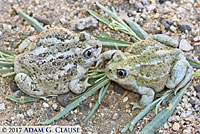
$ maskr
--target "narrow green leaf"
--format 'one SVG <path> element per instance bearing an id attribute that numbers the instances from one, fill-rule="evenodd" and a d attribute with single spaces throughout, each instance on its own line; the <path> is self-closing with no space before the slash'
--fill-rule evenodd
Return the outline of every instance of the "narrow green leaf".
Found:
<path id="1" fill-rule="evenodd" d="M 39 33 L 43 31 L 44 29 L 39 22 L 35 19 L 29 16 L 19 9 L 17 9 L 16 12 L 25 20 L 35 27 L 36 29 Z"/>
<path id="2" fill-rule="evenodd" d="M 0 58 L 0 63 L 1 61 L 6 62 L 14 62 L 14 59 L 10 58 Z"/>
<path id="3" fill-rule="evenodd" d="M 200 73 L 193 73 L 193 76 L 196 77 L 200 77 Z"/>
<path id="4" fill-rule="evenodd" d="M 83 122 L 85 123 L 86 122 L 90 119 L 96 110 L 99 106 L 100 103 L 105 95 L 106 92 L 110 84 L 110 81 L 106 86 L 106 87 L 101 89 L 99 95 L 99 97 L 95 104 L 93 108 L 86 118 L 85 118 Z M 101 95 L 100 96 L 100 94 L 101 94 Z"/>
<path id="5" fill-rule="evenodd" d="M 14 72 L 10 72 L 12 73 L 3 74 L 2 77 L 3 78 L 10 77 L 16 75 L 16 73 Z"/>
<path id="6" fill-rule="evenodd" d="M 8 55 L 9 56 L 14 56 L 15 54 L 15 53 L 7 50 L 1 49 L 0 48 L 0 52 L 1 52 Z"/>
<path id="7" fill-rule="evenodd" d="M 14 72 L 14 69 L 0 69 L 0 73 L 9 72 Z"/>
<path id="8" fill-rule="evenodd" d="M 20 37 L 23 41 L 24 40 L 30 36 L 25 35 L 21 35 Z"/>
<path id="9" fill-rule="evenodd" d="M 103 92 L 105 88 L 103 87 L 102 87 L 99 93 L 98 99 L 97 103 L 98 102 L 99 105 L 101 101 L 101 97 Z"/>
<path id="10" fill-rule="evenodd" d="M 101 73 L 103 74 L 98 74 L 90 76 L 88 77 L 91 79 L 95 79 L 99 78 L 106 75 L 104 74 L 106 73 Z"/>
<path id="11" fill-rule="evenodd" d="M 39 100 L 39 98 L 35 98 L 30 96 L 27 96 L 22 100 L 18 98 L 16 98 L 13 96 L 6 96 L 6 99 L 8 99 L 17 103 L 22 104 L 35 101 Z"/>
<path id="12" fill-rule="evenodd" d="M 97 69 L 93 70 L 89 70 L 88 72 L 90 73 L 91 72 L 104 73 L 106 71 L 103 69 Z"/>
<path id="13" fill-rule="evenodd" d="M 158 109 L 160 105 L 163 101 L 164 100 L 171 96 L 172 95 L 174 95 L 172 93 L 164 96 L 163 96 L 161 100 L 156 104 L 155 112 L 156 116 L 158 113 Z"/>
<path id="14" fill-rule="evenodd" d="M 12 62 L 0 62 L 0 67 L 14 67 L 14 63 Z"/>
<path id="15" fill-rule="evenodd" d="M 120 19 L 119 18 L 117 15 L 110 10 L 106 8 L 98 2 L 96 2 L 97 6 L 99 7 L 109 15 L 111 16 L 116 20 Z"/>
<path id="16" fill-rule="evenodd" d="M 149 35 L 138 25 L 138 24 L 127 19 L 125 20 L 133 31 L 139 38 L 144 40 L 146 37 L 147 36 Z"/>
<path id="17" fill-rule="evenodd" d="M 103 42 L 112 42 L 121 44 L 125 44 L 129 45 L 133 43 L 131 42 L 119 40 L 112 38 L 106 37 L 94 36 L 94 37 Z"/>
<path id="18" fill-rule="evenodd" d="M 111 22 L 102 16 L 91 10 L 88 10 L 89 13 L 95 17 L 95 18 L 104 23 L 107 25 L 110 25 Z"/>
<path id="19" fill-rule="evenodd" d="M 90 96 L 92 95 L 99 89 L 103 86 L 107 84 L 110 80 L 106 78 L 107 79 L 104 79 L 95 84 L 95 85 L 88 89 L 89 91 L 85 93 L 80 97 L 69 105 L 67 107 L 57 114 L 51 119 L 44 122 L 39 123 L 42 124 L 49 124 L 54 121 L 59 119 L 65 115 L 69 113 L 69 111 L 70 111 L 79 105 L 79 103 L 86 99 Z"/>
<path id="20" fill-rule="evenodd" d="M 189 62 L 192 67 L 200 69 L 200 64 L 193 60 L 188 58 L 186 58 L 188 62 Z"/>
<path id="21" fill-rule="evenodd" d="M 128 46 L 132 43 L 130 42 L 120 40 L 118 40 L 111 38 L 105 37 L 93 36 L 102 42 L 103 47 L 116 48 L 116 46 L 119 48 L 129 47 Z"/>
<path id="22" fill-rule="evenodd" d="M 141 134 L 154 134 L 157 129 L 168 120 L 168 119 L 173 113 L 175 109 L 179 103 L 183 95 L 187 89 L 191 82 L 190 82 L 180 91 L 179 92 L 176 96 L 172 97 L 174 98 L 170 101 L 169 107 L 168 107 L 160 112 L 157 116 L 155 116 L 151 122 L 144 127 L 140 133 Z"/>

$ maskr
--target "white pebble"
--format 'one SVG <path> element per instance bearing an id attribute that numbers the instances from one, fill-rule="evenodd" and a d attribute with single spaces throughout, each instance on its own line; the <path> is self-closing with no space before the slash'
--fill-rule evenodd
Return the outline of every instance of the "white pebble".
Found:
<path id="1" fill-rule="evenodd" d="M 54 110 L 57 109 L 58 105 L 56 103 L 52 105 L 52 106 Z"/>
<path id="2" fill-rule="evenodd" d="M 179 48 L 184 51 L 189 51 L 193 49 L 193 48 L 187 40 L 183 39 L 180 41 L 180 45 Z"/>
<path id="3" fill-rule="evenodd" d="M 48 107 L 50 106 L 45 102 L 44 101 L 43 106 L 47 108 Z"/>
<path id="4" fill-rule="evenodd" d="M 0 106 L 0 110 L 5 110 L 6 108 L 4 103 L 1 103 Z"/>
<path id="5" fill-rule="evenodd" d="M 24 119 L 24 115 L 22 114 L 17 114 L 18 119 L 19 118 Z"/>
<path id="6" fill-rule="evenodd" d="M 129 99 L 128 98 L 127 96 L 123 98 L 123 102 L 125 102 Z"/>
<path id="7" fill-rule="evenodd" d="M 27 111 L 27 114 L 30 118 L 32 116 L 34 112 L 32 111 L 34 110 L 30 109 Z"/>

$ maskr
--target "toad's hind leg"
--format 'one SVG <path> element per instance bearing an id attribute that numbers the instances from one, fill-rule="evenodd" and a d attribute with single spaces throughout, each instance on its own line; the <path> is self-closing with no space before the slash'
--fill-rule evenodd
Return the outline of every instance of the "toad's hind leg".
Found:
<path id="1" fill-rule="evenodd" d="M 170 73 L 170 76 L 167 81 L 166 87 L 170 89 L 174 89 L 174 93 L 176 96 L 177 91 L 182 88 L 191 80 L 192 74 L 192 70 L 193 70 L 189 63 L 186 60 L 184 56 L 183 58 L 182 56 L 184 55 L 180 56 L 182 57 L 182 58 L 176 62 L 172 69 Z"/>
<path id="2" fill-rule="evenodd" d="M 132 102 L 129 104 L 133 105 L 132 110 L 134 110 L 136 108 L 143 108 L 152 102 L 154 98 L 155 93 L 153 89 L 152 88 L 142 87 L 138 87 L 137 92 L 138 90 L 138 93 L 142 95 L 142 97 L 139 102 Z"/>
<path id="3" fill-rule="evenodd" d="M 42 90 L 38 88 L 37 88 L 36 84 L 29 75 L 28 75 L 24 73 L 18 73 L 15 77 L 15 81 L 18 87 L 25 93 L 31 96 L 35 97 L 42 96 L 44 94 L 43 90 Z"/>
<path id="4" fill-rule="evenodd" d="M 154 35 L 152 36 L 154 40 L 158 41 L 159 42 L 168 46 L 170 46 L 176 48 L 177 48 L 179 43 L 177 39 L 174 39 L 166 35 L 158 34 L 156 35 Z"/>

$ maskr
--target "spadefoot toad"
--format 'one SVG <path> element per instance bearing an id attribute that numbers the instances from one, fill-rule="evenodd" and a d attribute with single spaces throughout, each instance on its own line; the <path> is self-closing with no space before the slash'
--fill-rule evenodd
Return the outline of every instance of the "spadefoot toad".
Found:
<path id="1" fill-rule="evenodd" d="M 80 80 L 94 62 L 101 52 L 102 47 L 100 42 L 92 37 L 87 33 L 83 32 L 78 35 L 66 29 L 62 28 L 51 28 L 46 30 L 45 30 L 38 35 L 29 38 L 25 40 L 19 48 L 22 53 L 16 56 L 14 63 L 14 69 L 16 73 L 15 79 L 16 83 L 20 89 L 28 95 L 36 97 L 54 95 L 66 93 L 70 90 L 77 94 L 84 92 L 85 90 L 90 84 L 88 84 L 88 78 L 83 81 Z"/>
<path id="2" fill-rule="evenodd" d="M 123 52 L 119 50 L 113 50 L 107 51 L 101 55 L 97 64 L 98 65 L 102 63 L 106 59 L 111 59 L 106 65 L 105 70 L 107 77 L 112 80 L 116 82 L 126 89 L 136 92 L 142 95 L 141 99 L 137 104 L 136 102 L 132 103 L 134 105 L 133 108 L 142 108 L 152 102 L 154 98 L 156 92 L 160 92 L 166 87 L 169 89 L 173 89 L 175 94 L 178 90 L 182 88 L 191 80 L 192 76 L 192 68 L 186 59 L 183 53 L 180 49 L 174 48 L 178 46 L 178 41 L 176 41 L 167 36 L 161 35 L 154 35 L 146 38 L 146 39 L 133 44 L 126 48 L 127 49 Z"/>

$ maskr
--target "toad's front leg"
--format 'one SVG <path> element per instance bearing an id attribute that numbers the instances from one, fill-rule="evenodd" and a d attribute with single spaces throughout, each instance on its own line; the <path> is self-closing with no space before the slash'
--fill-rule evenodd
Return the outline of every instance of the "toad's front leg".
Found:
<path id="1" fill-rule="evenodd" d="M 113 54 L 120 53 L 122 52 L 119 50 L 110 50 L 108 51 L 107 51 L 103 53 L 98 57 L 96 61 L 97 61 L 96 66 L 96 67 L 100 66 L 100 68 L 103 64 L 105 60 L 109 60 L 113 58 L 112 57 L 115 55 Z"/>
<path id="2" fill-rule="evenodd" d="M 142 95 L 142 97 L 139 102 L 132 102 L 129 104 L 133 105 L 132 110 L 134 110 L 136 108 L 143 108 L 152 102 L 154 98 L 155 93 L 153 89 L 152 88 L 142 87 L 138 87 L 137 90 L 138 93 Z"/>
<path id="3" fill-rule="evenodd" d="M 88 83 L 88 81 L 89 77 L 84 80 L 86 81 L 80 81 L 80 79 L 71 80 L 69 84 L 69 89 L 73 92 L 77 94 L 83 93 L 87 88 L 88 87 L 92 85 Z"/>

